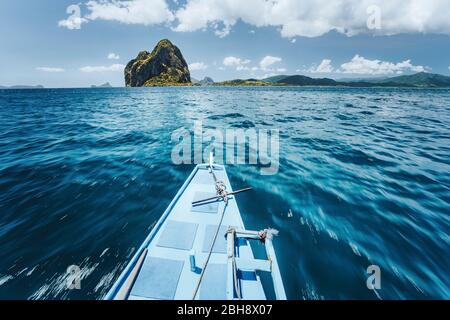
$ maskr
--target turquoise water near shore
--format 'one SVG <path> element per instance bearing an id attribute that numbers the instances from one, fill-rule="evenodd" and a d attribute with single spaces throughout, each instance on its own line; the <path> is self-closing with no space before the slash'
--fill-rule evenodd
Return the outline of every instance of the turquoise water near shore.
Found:
<path id="1" fill-rule="evenodd" d="M 182 126 L 191 130 L 195 120 L 202 120 L 205 128 L 247 128 L 280 130 L 280 166 L 277 175 L 261 176 L 258 166 L 230 165 L 227 170 L 234 189 L 251 186 L 256 190 L 239 196 L 238 201 L 247 229 L 276 228 L 281 232 L 275 244 L 289 299 L 450 299 L 450 284 L 448 273 L 450 262 L 450 89 L 311 88 L 213 88 L 151 88 L 0 90 L 0 299 L 101 299 L 106 293 L 192 170 L 194 165 L 174 165 L 171 160 L 171 133 Z M 381 267 L 381 289 L 376 294 L 366 288 L 366 268 L 373 263 Z M 66 290 L 66 268 L 71 265 L 81 266 L 81 290 Z"/>

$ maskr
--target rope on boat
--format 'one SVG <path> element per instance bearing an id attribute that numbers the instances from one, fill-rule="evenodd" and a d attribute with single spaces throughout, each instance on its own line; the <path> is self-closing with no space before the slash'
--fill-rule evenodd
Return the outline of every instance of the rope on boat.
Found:
<path id="1" fill-rule="evenodd" d="M 228 206 L 228 196 L 230 195 L 226 190 L 226 186 L 224 182 L 218 179 L 214 172 L 212 157 L 211 155 L 209 167 L 209 171 L 212 175 L 215 183 L 217 198 L 222 198 L 224 202 L 224 207 L 221 216 L 219 224 L 217 228 L 206 259 L 201 272 L 200 277 L 195 289 L 192 300 L 195 300 L 202 281 L 204 276 L 205 271 L 209 263 L 210 258 L 220 230 L 220 228 L 222 225 L 227 206 Z M 233 270 L 235 286 L 235 289 L 238 295 L 239 300 L 241 299 L 240 292 L 237 281 L 237 273 L 235 260 L 234 255 L 234 250 L 233 253 Z M 198 202 L 203 202 L 203 200 Z"/>
<path id="2" fill-rule="evenodd" d="M 203 204 L 205 202 L 222 199 L 224 197 L 222 196 L 217 196 L 216 194 L 216 196 L 192 202 L 192 205 L 195 206 Z M 227 192 L 227 196 L 237 195 L 238 194 L 252 190 L 254 189 L 250 187 L 248 188 L 246 188 L 231 192 Z"/>
<path id="3" fill-rule="evenodd" d="M 205 271 L 208 265 L 210 258 L 212 254 L 213 248 L 215 244 L 219 231 L 223 221 L 224 216 L 228 202 L 225 202 L 220 221 L 219 225 L 214 236 L 212 244 L 208 253 L 207 258 L 203 266 L 201 274 L 198 282 L 196 286 L 192 300 L 195 300 L 200 286 L 204 276 Z"/>
<path id="4" fill-rule="evenodd" d="M 214 172 L 212 154 L 210 155 L 209 172 L 211 173 L 214 180 L 216 191 L 216 197 L 211 198 L 198 201 L 195 202 L 194 205 L 207 201 L 215 199 L 222 199 L 224 202 L 224 207 L 221 216 L 219 224 L 217 228 L 204 265 L 194 292 L 192 300 L 195 300 L 202 281 L 204 276 L 205 271 L 209 263 L 210 258 L 220 230 L 220 228 L 222 225 L 226 209 L 228 205 L 229 196 L 232 195 L 252 190 L 252 188 L 247 188 L 233 192 L 228 193 L 226 190 L 226 186 L 224 182 L 218 179 Z M 235 290 L 237 294 L 239 300 L 241 300 L 241 296 L 239 284 L 237 277 L 237 270 L 235 256 L 233 247 L 233 257 L 232 255 L 233 263 L 233 273 Z M 235 236 L 234 231 L 232 236 Z M 229 230 L 227 233 L 231 232 Z"/>
<path id="5" fill-rule="evenodd" d="M 196 286 L 192 300 L 195 300 L 202 281 L 204 276 L 205 271 L 208 265 L 214 246 L 216 242 L 219 231 L 222 224 L 226 209 L 228 205 L 228 195 L 225 190 L 226 190 L 226 186 L 223 182 L 218 180 L 214 173 L 212 166 L 211 165 L 210 170 L 210 171 L 213 175 L 214 180 L 216 185 L 216 190 L 218 195 L 223 195 L 224 205 L 219 224 L 216 231 L 209 251 L 205 262 L 202 269 L 199 280 Z"/>

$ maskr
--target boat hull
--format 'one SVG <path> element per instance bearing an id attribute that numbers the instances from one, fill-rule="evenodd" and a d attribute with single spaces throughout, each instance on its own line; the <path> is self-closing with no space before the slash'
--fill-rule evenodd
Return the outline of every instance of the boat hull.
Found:
<path id="1" fill-rule="evenodd" d="M 116 299 L 187 300 L 195 299 L 204 300 L 220 300 L 233 299 L 238 296 L 243 299 L 261 300 L 266 298 L 258 273 L 254 270 L 239 270 L 237 277 L 239 292 L 235 292 L 236 287 L 230 288 L 229 278 L 227 246 L 227 231 L 230 227 L 245 230 L 244 224 L 235 198 L 230 196 L 227 204 L 221 199 L 204 202 L 200 205 L 192 205 L 196 201 L 216 196 L 215 181 L 207 165 L 197 165 L 176 195 L 134 256 L 104 299 L 112 300 Z M 237 257 L 250 260 L 254 258 L 252 250 L 247 240 L 240 239 L 235 245 L 235 253 Z M 227 192 L 231 192 L 232 188 L 224 166 L 214 165 L 214 174 L 226 187 Z M 198 294 L 195 293 L 200 280 Z"/>

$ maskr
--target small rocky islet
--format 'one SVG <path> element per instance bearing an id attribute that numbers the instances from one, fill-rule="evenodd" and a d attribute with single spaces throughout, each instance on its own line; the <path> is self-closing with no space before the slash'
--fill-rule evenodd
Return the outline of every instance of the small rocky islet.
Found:
<path id="1" fill-rule="evenodd" d="M 127 87 L 160 86 L 188 86 L 192 85 L 189 69 L 187 64 L 180 50 L 167 39 L 164 39 L 159 42 L 151 53 L 147 51 L 141 51 L 136 58 L 130 61 L 125 68 L 125 83 Z"/>

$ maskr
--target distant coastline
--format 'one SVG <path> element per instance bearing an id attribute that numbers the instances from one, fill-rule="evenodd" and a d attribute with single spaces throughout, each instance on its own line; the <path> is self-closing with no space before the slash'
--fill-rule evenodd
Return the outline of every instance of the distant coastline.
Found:
<path id="1" fill-rule="evenodd" d="M 397 88 L 401 87 L 410 88 L 450 88 L 450 77 L 438 74 L 422 72 L 416 74 L 377 79 L 369 79 L 365 80 L 357 79 L 353 80 L 340 81 L 328 78 L 313 78 L 301 75 L 282 75 L 261 79 L 238 79 L 219 82 L 212 84 L 215 86 L 297 86 L 320 87 L 358 87 L 362 88 L 373 87 L 393 87 Z"/>
<path id="2" fill-rule="evenodd" d="M 189 87 L 193 86 L 200 87 L 324 87 L 369 88 L 421 88 L 425 89 L 440 88 L 450 88 L 450 77 L 438 74 L 422 72 L 415 74 L 384 78 L 366 79 L 354 79 L 336 80 L 328 78 L 313 78 L 302 75 L 280 75 L 262 79 L 256 79 L 252 78 L 246 79 L 235 79 L 216 82 L 211 77 L 206 77 L 202 80 L 193 79 L 189 85 L 183 84 L 176 84 L 152 85 L 156 87 L 172 86 L 176 87 L 185 86 Z M 46 88 L 41 85 L 15 85 L 13 86 L 0 86 L 0 90 L 20 90 L 43 89 L 60 89 L 58 88 Z M 92 85 L 89 87 L 79 87 L 82 88 L 114 88 L 108 81 L 100 86 Z M 125 88 L 125 86 L 116 87 L 115 88 Z"/>
<path id="3" fill-rule="evenodd" d="M 37 86 L 29 85 L 14 85 L 12 86 L 0 86 L 0 90 L 15 90 L 19 89 L 23 90 L 28 89 L 45 89 L 45 87 L 41 85 L 35 85 Z"/>

